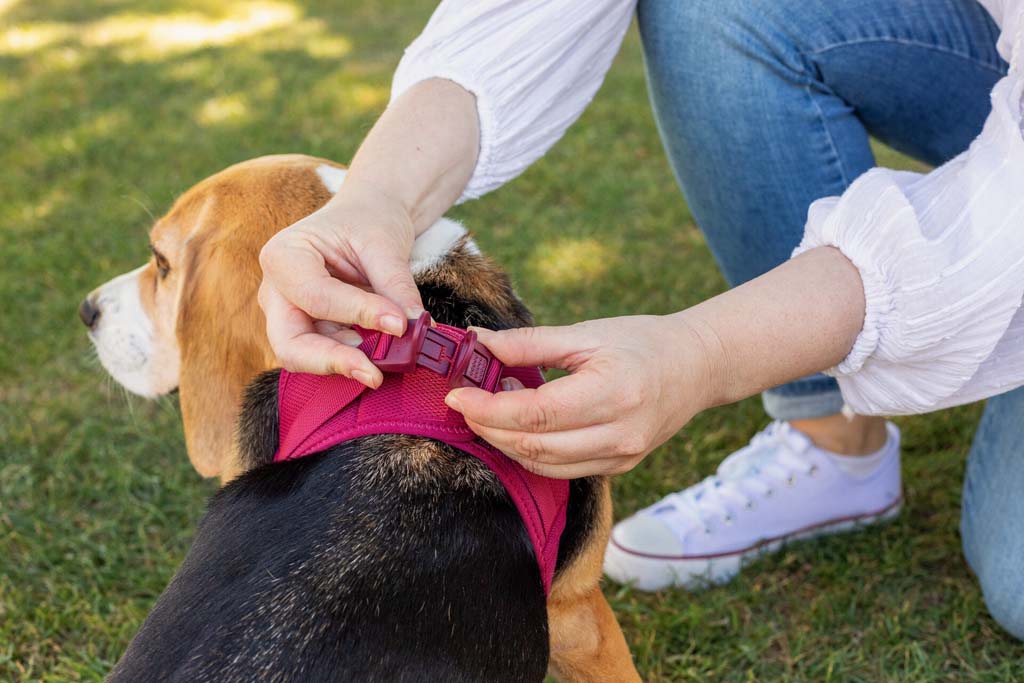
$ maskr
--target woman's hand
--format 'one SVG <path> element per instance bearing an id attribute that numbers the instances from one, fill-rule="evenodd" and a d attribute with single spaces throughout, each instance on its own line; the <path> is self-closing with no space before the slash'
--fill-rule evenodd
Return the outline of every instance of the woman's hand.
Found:
<path id="1" fill-rule="evenodd" d="M 356 348 L 362 339 L 347 326 L 353 324 L 401 336 L 408 318 L 416 318 L 424 309 L 408 265 L 415 234 L 413 223 L 402 205 L 366 183 L 349 176 L 337 195 L 324 207 L 277 234 L 264 247 L 259 258 L 264 274 L 258 297 L 267 319 L 267 332 L 271 346 L 283 366 L 292 371 L 349 376 L 372 388 L 381 384 L 382 373 Z"/>
<path id="2" fill-rule="evenodd" d="M 558 478 L 626 472 L 703 409 L 739 400 L 771 387 L 836 365 L 848 354 L 863 326 L 866 301 L 859 271 L 838 249 L 824 247 L 808 251 L 764 275 L 685 311 L 664 317 L 642 316 L 599 320 L 566 327 L 521 329 L 500 332 L 478 331 L 480 340 L 500 359 L 510 366 L 540 365 L 565 369 L 572 373 L 534 390 L 507 391 L 493 395 L 475 388 L 450 391 L 448 405 L 462 413 L 474 431 L 534 472 Z"/>
<path id="3" fill-rule="evenodd" d="M 324 207 L 278 234 L 266 244 L 259 259 L 264 273 L 258 299 L 266 315 L 269 341 L 280 362 L 290 370 L 322 374 L 339 373 L 376 388 L 382 380 L 382 373 L 356 347 L 361 342 L 349 324 L 399 335 L 404 332 L 407 318 L 417 318 L 424 309 L 408 265 L 415 236 L 433 224 L 462 193 L 475 167 L 479 142 L 479 126 L 475 97 L 452 81 L 432 77 L 411 87 L 386 109 L 356 153 L 340 190 Z"/>
<path id="4" fill-rule="evenodd" d="M 462 414 L 473 431 L 533 472 L 556 478 L 575 478 L 597 474 L 614 474 L 628 471 L 681 428 L 697 412 L 709 406 L 709 359 L 700 337 L 678 316 L 635 316 L 590 321 L 566 327 L 525 328 L 498 332 L 477 330 L 481 342 L 510 367 L 536 365 L 563 369 L 572 373 L 535 389 L 524 389 L 515 382 L 514 390 L 494 394 L 473 388 L 455 389 L 445 401 Z"/>

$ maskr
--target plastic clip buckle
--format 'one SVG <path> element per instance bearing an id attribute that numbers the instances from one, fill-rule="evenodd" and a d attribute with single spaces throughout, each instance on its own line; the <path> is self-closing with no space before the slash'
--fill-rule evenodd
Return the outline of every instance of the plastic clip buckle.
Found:
<path id="1" fill-rule="evenodd" d="M 427 368 L 448 379 L 450 387 L 477 387 L 493 392 L 497 388 L 503 366 L 485 347 L 478 343 L 476 333 L 468 330 L 460 342 L 454 341 L 430 325 L 430 315 L 425 311 L 416 321 L 410 320 L 405 333 L 400 337 L 382 335 L 370 359 L 384 372 L 409 373 L 418 366 Z"/>

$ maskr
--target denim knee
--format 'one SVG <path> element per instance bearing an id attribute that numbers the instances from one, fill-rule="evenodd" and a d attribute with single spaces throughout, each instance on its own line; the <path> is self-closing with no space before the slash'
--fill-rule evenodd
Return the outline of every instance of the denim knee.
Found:
<path id="1" fill-rule="evenodd" d="M 1017 562 L 1012 562 L 1005 556 L 1001 558 L 987 558 L 991 561 L 983 563 L 983 569 L 977 575 L 988 611 L 998 624 L 1009 633 L 1020 640 L 1024 640 L 1024 579 L 1022 566 Z"/>
<path id="2" fill-rule="evenodd" d="M 961 534 L 965 557 L 978 579 L 989 612 L 1002 627 L 1017 638 L 1024 640 L 1024 497 L 1020 494 L 1024 488 L 1024 387 L 989 400 L 975 436 L 968 458 L 962 501 Z"/>

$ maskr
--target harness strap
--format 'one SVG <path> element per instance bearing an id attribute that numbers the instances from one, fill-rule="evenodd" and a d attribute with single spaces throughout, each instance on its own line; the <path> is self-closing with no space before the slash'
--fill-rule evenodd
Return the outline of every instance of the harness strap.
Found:
<path id="1" fill-rule="evenodd" d="M 279 443 L 274 462 L 293 459 L 320 452 L 338 443 L 373 434 L 405 434 L 436 439 L 475 456 L 493 470 L 517 507 L 533 544 L 545 591 L 549 592 L 557 559 L 558 545 L 566 520 L 568 481 L 544 478 L 528 471 L 472 432 L 460 414 L 444 405 L 444 398 L 452 387 L 471 386 L 499 392 L 501 378 L 514 377 L 531 389 L 544 384 L 539 368 L 507 368 L 482 346 L 471 331 L 444 325 L 431 326 L 426 313 L 418 321 L 412 321 L 401 338 L 355 327 L 364 339 L 360 348 L 384 373 L 384 383 L 374 391 L 342 375 L 321 376 L 282 371 L 279 382 Z"/>

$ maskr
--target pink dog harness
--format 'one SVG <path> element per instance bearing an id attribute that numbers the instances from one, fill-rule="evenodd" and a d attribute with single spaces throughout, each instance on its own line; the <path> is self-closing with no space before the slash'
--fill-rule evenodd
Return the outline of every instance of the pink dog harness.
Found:
<path id="1" fill-rule="evenodd" d="M 377 434 L 405 434 L 430 438 L 447 443 L 482 460 L 494 473 L 508 492 L 522 518 L 534 548 L 546 594 L 554 576 L 560 538 L 565 526 L 569 482 L 546 478 L 529 472 L 471 431 L 460 414 L 444 405 L 444 398 L 452 387 L 473 386 L 493 392 L 500 391 L 501 378 L 514 377 L 530 388 L 539 387 L 544 381 L 538 368 L 507 368 L 476 340 L 476 333 L 445 325 L 430 326 L 430 316 L 425 313 L 416 321 L 411 321 L 402 338 L 357 328 L 364 340 L 360 348 L 385 374 L 384 383 L 375 391 L 341 375 L 322 376 L 281 371 L 278 396 L 280 433 L 275 462 L 303 457 L 358 437 Z"/>

